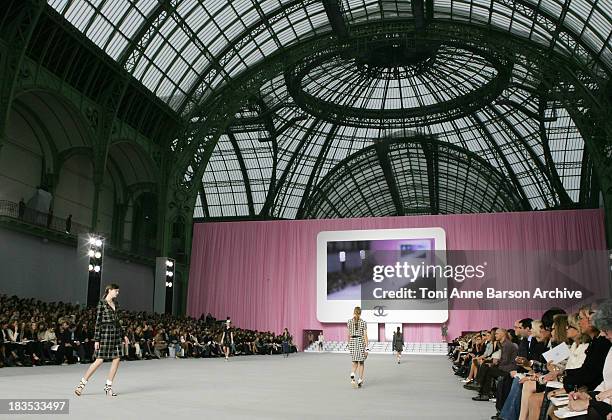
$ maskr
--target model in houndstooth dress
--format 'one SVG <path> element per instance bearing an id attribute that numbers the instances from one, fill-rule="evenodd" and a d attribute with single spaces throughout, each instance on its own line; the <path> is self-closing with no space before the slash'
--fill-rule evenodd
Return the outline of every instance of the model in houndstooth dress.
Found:
<path id="1" fill-rule="evenodd" d="M 94 352 L 94 358 L 107 360 L 117 358 L 122 355 L 122 343 L 124 335 L 122 327 L 119 321 L 117 302 L 115 302 L 115 309 L 113 310 L 109 303 L 104 298 L 98 302 L 95 330 L 94 335 L 94 341 L 99 343 L 99 349 Z"/>
<path id="2" fill-rule="evenodd" d="M 78 396 L 81 396 L 88 381 L 105 359 L 112 359 L 112 365 L 104 387 L 105 394 L 110 397 L 116 397 L 117 395 L 113 390 L 112 383 L 118 368 L 122 351 L 122 338 L 127 346 L 129 341 L 119 321 L 118 310 L 118 306 L 115 300 L 119 293 L 119 286 L 114 283 L 106 285 L 103 299 L 98 302 L 94 338 L 95 346 L 94 361 L 89 367 L 87 371 L 73 392 Z"/>
<path id="3" fill-rule="evenodd" d="M 367 328 L 366 322 L 360 318 L 359 319 L 351 318 L 347 323 L 349 339 L 349 349 L 353 362 L 364 362 L 367 356 L 364 336 Z"/>

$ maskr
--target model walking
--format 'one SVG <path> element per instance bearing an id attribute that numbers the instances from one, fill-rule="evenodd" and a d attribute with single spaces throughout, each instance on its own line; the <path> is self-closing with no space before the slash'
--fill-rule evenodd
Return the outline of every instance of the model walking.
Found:
<path id="1" fill-rule="evenodd" d="M 225 356 L 225 360 L 228 361 L 229 354 L 230 350 L 230 346 L 234 346 L 234 339 L 233 332 L 230 325 L 231 321 L 227 319 L 223 334 L 221 340 Z"/>
<path id="2" fill-rule="evenodd" d="M 290 349 L 290 344 L 292 340 L 292 338 L 287 328 L 285 328 L 281 337 L 282 341 L 282 351 L 285 358 L 289 357 Z"/>
<path id="3" fill-rule="evenodd" d="M 348 341 L 349 349 L 352 359 L 352 368 L 350 377 L 353 388 L 362 387 L 365 378 L 364 371 L 364 364 L 368 354 L 369 349 L 368 348 L 367 325 L 365 321 L 360 318 L 361 312 L 361 307 L 354 307 L 353 317 L 347 322 L 348 334 Z M 358 377 L 356 382 L 356 373 Z"/>
<path id="4" fill-rule="evenodd" d="M 403 348 L 404 342 L 403 338 L 403 334 L 400 329 L 400 327 L 397 327 L 397 329 L 394 333 L 393 336 L 393 344 L 392 344 L 394 352 L 396 352 L 396 359 L 398 364 L 400 364 Z"/>
<path id="5" fill-rule="evenodd" d="M 81 395 L 89 379 L 103 362 L 105 360 L 112 360 L 111 366 L 104 389 L 107 396 L 117 396 L 112 389 L 112 383 L 118 369 L 120 361 L 122 340 L 127 344 L 130 344 L 119 321 L 117 297 L 119 293 L 119 286 L 115 284 L 110 284 L 105 287 L 105 292 L 103 298 L 98 302 L 94 338 L 94 361 L 90 366 L 74 392 L 77 396 Z"/>

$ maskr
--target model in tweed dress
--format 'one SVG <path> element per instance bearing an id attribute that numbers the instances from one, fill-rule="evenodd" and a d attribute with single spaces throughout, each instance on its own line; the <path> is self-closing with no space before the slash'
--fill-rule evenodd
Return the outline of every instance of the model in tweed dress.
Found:
<path id="1" fill-rule="evenodd" d="M 354 388 L 361 387 L 365 379 L 364 372 L 364 364 L 368 354 L 369 349 L 368 348 L 367 325 L 365 321 L 360 318 L 361 312 L 361 307 L 355 307 L 354 310 L 353 317 L 347 322 L 349 350 L 352 358 L 351 383 Z M 358 378 L 356 382 L 356 372 L 358 376 Z"/>
<path id="2" fill-rule="evenodd" d="M 112 389 L 112 382 L 115 376 L 120 362 L 122 338 L 126 345 L 130 343 L 119 322 L 118 309 L 116 299 L 119 293 L 119 286 L 115 284 L 110 284 L 105 287 L 105 292 L 103 298 L 98 302 L 94 339 L 94 357 L 95 361 L 90 365 L 86 373 L 75 390 L 75 395 L 80 396 L 89 379 L 103 362 L 105 360 L 112 360 L 111 366 L 104 389 L 107 396 L 116 396 Z"/>

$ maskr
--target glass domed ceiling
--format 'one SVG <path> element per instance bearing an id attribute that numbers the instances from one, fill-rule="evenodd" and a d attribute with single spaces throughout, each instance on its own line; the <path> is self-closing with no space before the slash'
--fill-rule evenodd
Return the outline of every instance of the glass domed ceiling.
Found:
<path id="1" fill-rule="evenodd" d="M 125 67 L 148 88 L 181 112 L 191 101 L 202 98 L 191 98 L 203 83 L 211 91 L 233 76 L 252 67 L 274 53 L 320 33 L 330 32 L 330 21 L 320 0 L 48 0 L 49 5 L 62 15 L 114 59 L 123 61 L 127 52 L 136 56 L 132 64 L 124 63 Z M 589 61 L 587 54 L 592 53 L 603 67 L 612 70 L 612 41 L 610 37 L 611 2 L 606 0 L 435 0 L 431 2 L 433 9 L 427 11 L 434 20 L 449 20 L 487 26 L 551 47 L 581 62 Z M 386 20 L 414 18 L 413 8 L 414 0 L 341 0 L 342 18 L 348 25 Z"/>
<path id="2" fill-rule="evenodd" d="M 486 58 L 475 49 L 445 45 L 437 45 L 433 48 L 429 48 L 417 55 L 411 49 L 401 48 L 393 40 L 386 44 L 370 46 L 365 53 L 342 53 L 328 57 L 310 57 L 294 69 L 289 86 L 297 103 L 311 114 L 330 120 L 336 116 L 340 122 L 346 122 L 348 116 L 352 125 L 368 126 L 374 121 L 401 120 L 404 126 L 422 124 L 422 118 L 409 121 L 409 117 L 426 116 L 431 122 L 437 113 L 439 118 L 445 118 L 449 113 L 467 114 L 474 110 L 470 105 L 493 100 L 507 84 L 511 65 L 491 56 Z"/>
<path id="3" fill-rule="evenodd" d="M 498 73 L 494 66 L 485 59 L 472 52 L 451 46 L 442 46 L 437 52 L 418 63 L 393 66 L 380 66 L 370 63 L 360 63 L 357 58 L 344 59 L 340 57 L 335 57 L 310 70 L 301 81 L 304 92 L 320 100 L 343 106 L 377 110 L 393 110 L 418 108 L 456 99 L 458 93 L 465 94 L 478 90 L 493 79 Z"/>
<path id="4" fill-rule="evenodd" d="M 194 215 L 198 217 L 269 217 L 292 218 L 303 216 L 308 200 L 322 180 L 341 161 L 378 141 L 406 128 L 477 154 L 514 186 L 524 208 L 539 209 L 580 206 L 585 186 L 590 184 L 588 160 L 577 124 L 554 91 L 549 95 L 541 95 L 544 76 L 528 54 L 518 48 L 511 63 L 447 38 L 424 49 L 394 51 L 392 44 L 370 55 L 336 53 L 267 79 L 254 101 L 247 100 L 213 149 L 198 165 L 205 165 Z M 64 17 L 189 124 L 217 93 L 238 78 L 253 74 L 270 60 L 316 38 L 341 36 L 343 27 L 349 39 L 355 27 L 413 22 L 413 27 L 443 24 L 464 25 L 465 31 L 479 28 L 543 48 L 608 82 L 612 71 L 612 2 L 605 0 L 321 0 L 48 0 L 50 7 Z M 377 169 L 364 167 L 360 178 L 381 176 Z M 375 216 L 389 213 L 363 207 L 362 214 Z M 338 5 L 336 16 L 325 8 L 331 4 Z M 496 96 L 473 100 L 485 92 Z M 191 167 L 192 174 L 202 174 L 197 167 Z M 425 177 L 423 183 L 436 183 Z"/>

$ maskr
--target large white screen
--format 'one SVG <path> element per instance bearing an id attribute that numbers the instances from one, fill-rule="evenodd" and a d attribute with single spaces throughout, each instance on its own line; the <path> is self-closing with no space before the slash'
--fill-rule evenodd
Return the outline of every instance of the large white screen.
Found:
<path id="1" fill-rule="evenodd" d="M 446 239 L 445 232 L 441 227 L 428 228 L 330 231 L 320 232 L 317 237 L 317 317 L 320 322 L 344 322 L 351 317 L 355 306 L 362 306 L 360 281 L 355 274 L 358 265 L 362 263 L 368 253 L 378 250 L 397 250 L 403 255 L 405 249 L 406 258 L 415 258 L 419 251 L 435 251 L 439 257 L 446 249 Z M 367 322 L 390 323 L 443 323 L 449 318 L 445 301 L 441 310 L 439 301 L 434 309 L 428 309 L 426 301 L 416 305 L 418 309 L 405 310 L 397 309 L 385 311 L 382 317 L 380 311 L 364 309 L 361 317 Z"/>

